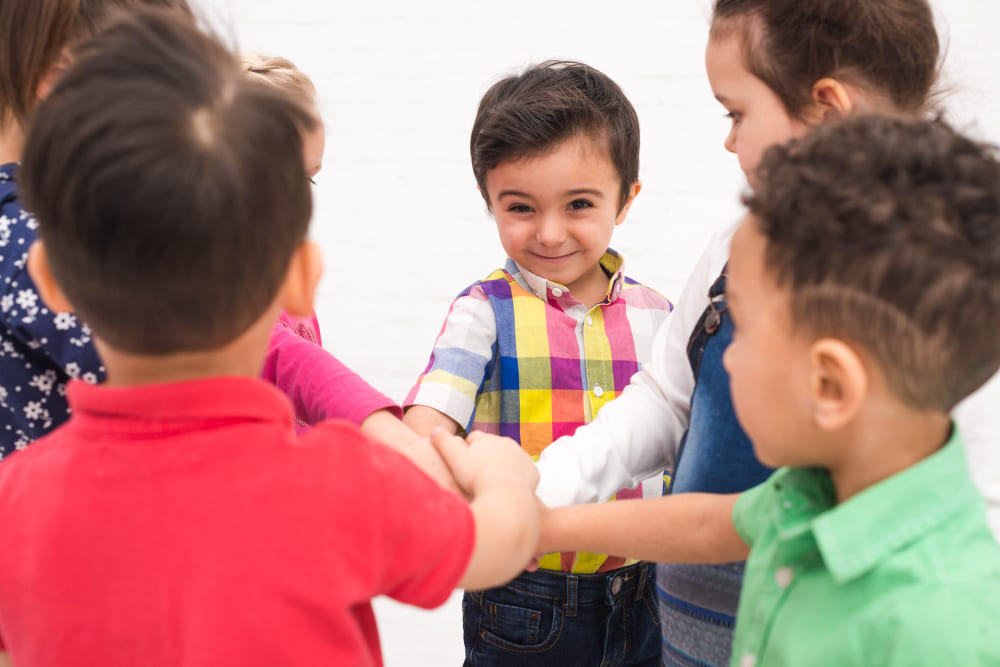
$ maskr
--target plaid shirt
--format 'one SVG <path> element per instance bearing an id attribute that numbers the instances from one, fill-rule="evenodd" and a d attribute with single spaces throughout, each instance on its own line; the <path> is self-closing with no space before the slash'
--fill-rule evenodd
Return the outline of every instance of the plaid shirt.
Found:
<path id="1" fill-rule="evenodd" d="M 610 277 L 606 299 L 589 309 L 574 298 L 567 288 L 521 269 L 514 261 L 463 291 L 453 302 L 427 366 L 403 404 L 431 406 L 466 427 L 466 431 L 477 430 L 512 437 L 534 458 L 556 438 L 573 433 L 578 427 L 591 421 L 601 406 L 615 398 L 626 387 L 633 374 L 651 358 L 653 336 L 670 312 L 671 303 L 657 292 L 624 276 L 622 258 L 610 248 L 599 262 Z M 541 568 L 581 573 L 604 571 L 623 565 L 623 559 L 583 553 L 550 555 L 542 559 Z M 620 491 L 618 498 L 641 496 L 641 490 Z"/>

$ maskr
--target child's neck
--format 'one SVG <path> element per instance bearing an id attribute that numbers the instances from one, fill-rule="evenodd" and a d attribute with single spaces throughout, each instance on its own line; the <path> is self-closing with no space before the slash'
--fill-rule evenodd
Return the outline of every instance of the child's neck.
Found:
<path id="1" fill-rule="evenodd" d="M 0 164 L 5 164 L 20 161 L 23 150 L 24 140 L 24 134 L 23 130 L 19 124 L 13 120 L 9 120 L 0 124 Z"/>
<path id="2" fill-rule="evenodd" d="M 261 371 L 276 313 L 269 313 L 236 339 L 217 348 L 161 355 L 147 355 L 127 353 L 104 344 L 101 338 L 94 336 L 98 351 L 107 370 L 105 385 L 117 387 L 182 382 L 222 376 L 235 376 L 258 377 Z"/>
<path id="3" fill-rule="evenodd" d="M 585 306 L 588 310 L 606 299 L 608 294 L 609 277 L 601 266 L 597 265 L 593 271 L 589 271 L 571 285 L 567 285 L 574 298 Z"/>
<path id="4" fill-rule="evenodd" d="M 836 462 L 828 466 L 839 503 L 918 463 L 941 449 L 948 440 L 951 432 L 951 419 L 947 413 L 911 410 L 897 404 L 879 406 L 871 409 L 845 437 L 841 454 Z"/>

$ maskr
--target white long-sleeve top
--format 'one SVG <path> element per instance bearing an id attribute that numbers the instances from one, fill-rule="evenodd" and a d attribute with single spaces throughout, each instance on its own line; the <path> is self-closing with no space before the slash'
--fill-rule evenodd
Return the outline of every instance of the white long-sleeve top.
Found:
<path id="1" fill-rule="evenodd" d="M 730 240 L 737 225 L 732 225 L 715 235 L 694 269 L 672 313 L 655 337 L 652 360 L 635 374 L 622 394 L 599 411 L 594 421 L 557 440 L 543 451 L 538 462 L 540 477 L 537 494 L 545 504 L 555 506 L 604 501 L 621 488 L 632 487 L 663 470 L 673 468 L 679 444 L 688 425 L 690 404 L 695 382 L 687 354 L 687 346 L 690 335 L 709 302 L 708 292 L 728 259 Z M 985 386 L 965 399 L 955 410 L 954 417 L 963 436 L 971 475 L 987 501 L 990 526 L 1000 542 L 1000 376 L 999 372 Z"/>

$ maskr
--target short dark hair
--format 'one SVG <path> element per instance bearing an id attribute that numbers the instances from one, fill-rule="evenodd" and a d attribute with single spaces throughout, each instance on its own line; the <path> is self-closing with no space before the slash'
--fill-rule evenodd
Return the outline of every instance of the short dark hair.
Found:
<path id="1" fill-rule="evenodd" d="M 1000 186 L 1000 163 L 997 148 L 963 137 L 942 121 L 922 121 L 880 116 L 861 116 L 820 126 L 801 139 L 767 150 L 758 169 L 758 185 L 744 200 L 767 240 L 766 260 L 769 272 L 791 292 L 791 313 L 796 326 L 818 336 L 830 335 L 850 341 L 869 353 L 880 366 L 894 392 L 911 406 L 947 412 L 991 377 L 1000 366 Z"/>
<path id="2" fill-rule="evenodd" d="M 141 12 L 112 25 L 80 50 L 79 58 L 35 112 L 19 176 L 26 207 L 35 214 L 55 278 L 79 314 L 109 346 L 138 355 L 209 349 L 232 341 L 262 315 L 274 299 L 295 248 L 305 239 L 311 214 L 311 196 L 303 162 L 301 132 L 314 128 L 313 115 L 285 94 L 243 75 L 236 57 L 186 19 L 168 11 Z"/>
<path id="3" fill-rule="evenodd" d="M 825 76 L 838 77 L 888 101 L 894 111 L 913 114 L 922 112 L 933 98 L 933 89 L 939 73 L 939 41 L 931 8 L 927 0 L 715 0 L 710 37 L 716 40 L 736 33 L 742 38 L 745 67 L 776 94 L 791 117 L 801 119 L 810 102 L 813 84 Z"/>
<path id="4" fill-rule="evenodd" d="M 62 50 L 77 42 L 94 36 L 103 24 L 116 14 L 152 7 L 171 8 L 191 17 L 191 10 L 186 0 L 3 0 L 0 4 L 0 120 L 12 119 L 24 125 L 36 103 L 39 86 L 49 69 L 56 64 Z"/>
<path id="5" fill-rule="evenodd" d="M 606 143 L 609 157 L 621 181 L 620 208 L 627 202 L 630 186 L 638 180 L 639 150 L 639 125 L 635 110 L 619 86 L 605 74 L 583 63 L 552 60 L 531 66 L 519 74 L 506 77 L 494 84 L 482 97 L 473 126 L 470 145 L 473 169 L 481 193 L 489 208 L 490 202 L 486 187 L 486 174 L 503 162 L 543 154 L 557 144 L 577 134 L 583 134 Z"/>

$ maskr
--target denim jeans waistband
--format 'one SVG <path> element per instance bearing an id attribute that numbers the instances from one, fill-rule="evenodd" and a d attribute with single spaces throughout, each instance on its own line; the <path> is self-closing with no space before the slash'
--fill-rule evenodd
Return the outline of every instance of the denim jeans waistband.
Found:
<path id="1" fill-rule="evenodd" d="M 642 562 L 607 572 L 594 574 L 575 574 L 544 570 L 525 572 L 508 584 L 508 588 L 521 591 L 525 593 L 561 599 L 565 600 L 567 615 L 574 615 L 577 603 L 586 603 L 603 600 L 610 604 L 614 604 L 629 596 L 635 599 L 642 599 L 647 593 L 647 582 L 652 581 L 656 574 L 652 564 Z"/>

